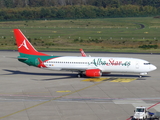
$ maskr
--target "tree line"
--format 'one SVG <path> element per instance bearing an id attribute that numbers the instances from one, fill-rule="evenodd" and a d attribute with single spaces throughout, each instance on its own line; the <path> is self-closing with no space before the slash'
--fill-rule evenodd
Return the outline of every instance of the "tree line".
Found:
<path id="1" fill-rule="evenodd" d="M 129 5 L 123 5 L 117 8 L 115 7 L 106 7 L 108 8 L 99 7 L 88 5 L 69 5 L 67 6 L 48 7 L 33 7 L 15 8 L 10 8 L 0 9 L 0 19 L 1 21 L 6 20 L 25 20 L 52 19 L 69 19 L 88 18 L 99 18 L 118 17 L 131 17 L 150 16 L 155 16 L 160 14 L 160 9 L 156 8 L 157 7 L 147 6 Z"/>
<path id="2" fill-rule="evenodd" d="M 110 7 L 120 7 L 122 5 L 126 5 L 130 4 L 134 5 L 145 6 L 159 7 L 160 7 L 160 1 L 158 0 L 0 0 L 0 8 L 8 8 L 25 7 L 45 7 L 58 6 L 75 5 L 88 5 L 100 7 L 105 7 L 103 8 Z"/>
<path id="3" fill-rule="evenodd" d="M 0 0 L 0 8 L 1 6 L 0 13 L 0 20 L 19 20 L 50 19 L 69 19 L 88 18 L 94 18 L 121 17 L 128 17 L 151 16 L 155 16 L 160 14 L 160 4 L 159 0 Z"/>

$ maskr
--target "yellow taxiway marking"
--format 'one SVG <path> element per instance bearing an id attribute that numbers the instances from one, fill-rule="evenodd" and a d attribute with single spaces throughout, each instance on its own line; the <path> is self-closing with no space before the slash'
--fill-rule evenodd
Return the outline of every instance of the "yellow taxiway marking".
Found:
<path id="1" fill-rule="evenodd" d="M 67 92 L 72 92 L 68 90 L 64 91 L 55 91 L 60 93 Z"/>
<path id="2" fill-rule="evenodd" d="M 136 78 L 118 78 L 112 77 L 114 78 L 110 77 L 112 78 L 90 78 L 82 80 L 82 81 L 91 82 L 98 82 L 103 81 L 116 82 L 130 82 L 134 80 L 136 80 Z"/>
<path id="3" fill-rule="evenodd" d="M 118 78 L 109 82 L 130 82 L 134 80 L 136 80 L 136 78 Z"/>
<path id="4" fill-rule="evenodd" d="M 101 81 L 101 82 L 96 83 L 87 87 L 74 91 L 63 95 L 52 99 L 44 102 L 42 102 L 33 106 L 20 110 L 7 115 L 0 117 L 0 119 L 2 119 L 10 116 L 24 111 L 38 106 L 52 101 L 55 100 L 56 100 L 63 97 L 73 94 L 80 91 L 84 90 L 88 88 L 90 88 L 99 84 L 103 83 L 105 81 Z"/>
<path id="5" fill-rule="evenodd" d="M 107 79 L 110 79 L 108 78 L 87 78 L 89 79 L 85 79 L 81 81 L 94 82 L 98 82 L 103 81 Z"/>

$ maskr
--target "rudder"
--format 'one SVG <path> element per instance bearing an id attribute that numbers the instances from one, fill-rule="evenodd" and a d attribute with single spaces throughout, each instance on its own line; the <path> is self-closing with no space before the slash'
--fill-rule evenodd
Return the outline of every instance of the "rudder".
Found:
<path id="1" fill-rule="evenodd" d="M 27 54 L 31 55 L 35 55 L 48 56 L 48 55 L 37 51 L 32 45 L 21 31 L 20 29 L 14 29 L 14 34 L 16 41 L 19 53 Z"/>

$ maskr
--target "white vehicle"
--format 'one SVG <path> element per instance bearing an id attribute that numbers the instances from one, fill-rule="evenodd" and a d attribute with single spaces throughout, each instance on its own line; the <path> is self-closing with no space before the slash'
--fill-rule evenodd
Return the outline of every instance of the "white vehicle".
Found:
<path id="1" fill-rule="evenodd" d="M 150 116 L 146 108 L 147 107 L 136 107 L 134 111 L 134 113 L 133 120 L 144 120 L 150 117 Z"/>
<path id="2" fill-rule="evenodd" d="M 134 111 L 134 115 L 132 119 L 133 120 L 159 120 L 160 116 L 160 112 L 152 113 L 148 111 L 146 107 L 136 107 Z"/>

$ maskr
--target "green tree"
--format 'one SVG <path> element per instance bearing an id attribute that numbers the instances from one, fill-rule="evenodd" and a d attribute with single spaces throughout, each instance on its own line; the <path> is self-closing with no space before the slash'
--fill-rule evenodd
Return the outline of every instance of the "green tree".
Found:
<path id="1" fill-rule="evenodd" d="M 5 4 L 4 0 L 0 0 L 0 8 L 2 8 L 6 7 Z"/>
<path id="2" fill-rule="evenodd" d="M 75 18 L 84 18 L 85 16 L 83 12 L 83 7 L 85 6 L 77 6 L 73 9 L 75 9 Z"/>
<path id="3" fill-rule="evenodd" d="M 65 14 L 66 14 L 65 10 L 62 8 L 64 7 L 60 7 L 57 12 L 56 16 L 58 17 L 56 18 L 65 18 Z"/>
<path id="4" fill-rule="evenodd" d="M 40 14 L 40 18 L 50 18 L 51 14 L 50 10 L 47 8 L 41 8 Z"/>
<path id="5" fill-rule="evenodd" d="M 13 5 L 13 3 L 14 5 L 13 0 L 3 0 L 5 1 L 2 0 L 2 1 L 5 6 L 5 7 L 9 8 L 14 7 Z"/>

